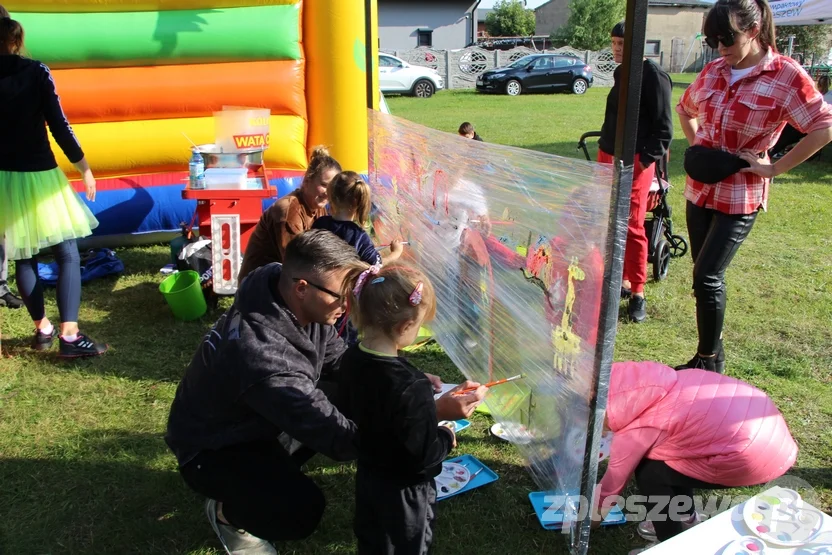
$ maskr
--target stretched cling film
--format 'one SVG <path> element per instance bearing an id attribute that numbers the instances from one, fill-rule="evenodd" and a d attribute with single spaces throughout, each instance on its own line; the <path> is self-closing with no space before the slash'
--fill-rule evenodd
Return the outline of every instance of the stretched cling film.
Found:
<path id="1" fill-rule="evenodd" d="M 374 206 L 373 230 L 381 244 L 398 237 L 410 242 L 404 253 L 429 274 L 438 295 L 437 318 L 431 326 L 449 357 L 467 377 L 483 383 L 523 373 L 525 378 L 490 390 L 487 405 L 527 459 L 534 479 L 542 490 L 566 493 L 580 490 L 594 372 L 593 365 L 604 272 L 612 172 L 608 166 L 464 139 L 454 134 L 440 133 L 388 115 L 371 111 L 371 182 Z"/>

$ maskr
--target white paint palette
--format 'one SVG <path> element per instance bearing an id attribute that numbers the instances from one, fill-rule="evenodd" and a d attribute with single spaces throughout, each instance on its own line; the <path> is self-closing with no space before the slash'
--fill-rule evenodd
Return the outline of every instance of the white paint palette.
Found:
<path id="1" fill-rule="evenodd" d="M 750 499 L 743 506 L 743 518 L 750 531 L 770 545 L 784 547 L 800 547 L 812 543 L 819 534 L 823 521 L 822 513 L 805 505 L 797 491 L 778 487 Z"/>
<path id="2" fill-rule="evenodd" d="M 721 553 L 723 555 L 766 555 L 766 544 L 756 537 L 750 536 L 745 536 L 733 541 L 724 548 Z"/>
<path id="3" fill-rule="evenodd" d="M 448 462 L 443 462 L 442 467 L 442 471 L 435 479 L 437 500 L 455 493 L 461 490 L 467 485 L 471 478 L 470 470 L 461 464 Z"/>
<path id="4" fill-rule="evenodd" d="M 510 443 L 521 445 L 528 445 L 534 438 L 533 433 L 522 424 L 510 422 L 504 423 L 495 423 L 490 429 L 492 435 Z"/>

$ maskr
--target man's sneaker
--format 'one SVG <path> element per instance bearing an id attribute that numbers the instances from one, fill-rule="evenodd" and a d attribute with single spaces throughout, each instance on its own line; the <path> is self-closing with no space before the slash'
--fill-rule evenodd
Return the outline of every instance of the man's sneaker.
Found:
<path id="1" fill-rule="evenodd" d="M 659 545 L 659 542 L 652 542 L 646 546 L 639 548 L 634 549 L 630 551 L 628 555 L 639 555 L 656 546 Z"/>
<path id="2" fill-rule="evenodd" d="M 0 307 L 6 307 L 12 309 L 18 309 L 24 306 L 24 302 L 18 297 L 14 295 L 10 292 L 0 296 Z"/>
<path id="3" fill-rule="evenodd" d="M 628 308 L 628 315 L 631 322 L 639 323 L 644 321 L 647 317 L 646 308 L 646 299 L 642 296 L 634 295 L 629 299 Z"/>
<path id="4" fill-rule="evenodd" d="M 620 298 L 623 300 L 630 299 L 632 295 L 632 293 L 631 289 L 626 288 L 622 285 L 620 292 Z"/>
<path id="5" fill-rule="evenodd" d="M 43 334 L 40 330 L 36 330 L 31 344 L 32 348 L 39 351 L 44 351 L 49 349 L 52 347 L 54 339 L 57 335 L 57 329 L 53 324 L 53 329 L 51 334 Z"/>
<path id="6" fill-rule="evenodd" d="M 76 358 L 97 356 L 105 353 L 108 349 L 108 345 L 97 343 L 91 338 L 83 334 L 78 333 L 75 341 L 71 342 L 66 341 L 62 336 L 59 340 L 59 357 L 66 358 Z"/>
<path id="7" fill-rule="evenodd" d="M 273 545 L 267 541 L 256 537 L 242 530 L 238 530 L 231 526 L 220 523 L 217 517 L 217 501 L 208 498 L 205 505 L 206 515 L 212 527 L 219 539 L 225 551 L 229 555 L 277 555 L 277 552 Z"/>
<path id="8" fill-rule="evenodd" d="M 653 522 L 646 520 L 638 524 L 637 532 L 644 539 L 651 542 L 658 542 Z M 682 529 L 685 531 L 704 521 L 707 518 L 704 514 L 698 513 L 689 516 L 689 520 L 681 522 Z"/>

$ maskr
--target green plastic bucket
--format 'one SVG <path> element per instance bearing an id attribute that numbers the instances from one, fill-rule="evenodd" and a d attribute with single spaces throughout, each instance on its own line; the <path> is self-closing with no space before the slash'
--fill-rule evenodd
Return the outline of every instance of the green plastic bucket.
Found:
<path id="1" fill-rule="evenodd" d="M 159 286 L 159 290 L 166 300 L 176 319 L 187 321 L 198 319 L 206 313 L 207 306 L 200 283 L 199 274 L 195 271 L 190 270 L 169 275 Z"/>

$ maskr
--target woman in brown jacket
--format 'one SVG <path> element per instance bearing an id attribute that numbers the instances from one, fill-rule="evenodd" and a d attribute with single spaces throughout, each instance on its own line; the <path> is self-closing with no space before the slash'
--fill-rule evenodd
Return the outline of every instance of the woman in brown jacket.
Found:
<path id="1" fill-rule="evenodd" d="M 282 262 L 286 246 L 293 237 L 310 229 L 315 219 L 327 214 L 325 208 L 328 202 L 327 188 L 331 180 L 342 171 L 340 164 L 331 156 L 325 147 L 319 146 L 314 149 L 306 172 L 299 188 L 280 199 L 263 213 L 248 243 L 238 279 L 240 282 L 255 269 L 273 262 Z"/>

